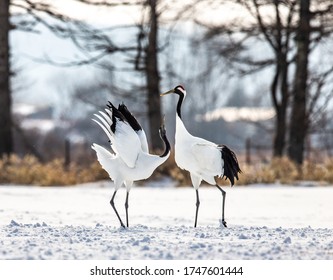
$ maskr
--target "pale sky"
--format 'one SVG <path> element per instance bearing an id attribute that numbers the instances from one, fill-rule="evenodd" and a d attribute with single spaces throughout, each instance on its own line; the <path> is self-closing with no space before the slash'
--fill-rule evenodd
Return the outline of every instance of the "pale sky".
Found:
<path id="1" fill-rule="evenodd" d="M 108 7 L 104 6 L 97 6 L 84 4 L 74 0 L 30 0 L 33 2 L 40 2 L 51 5 L 56 8 L 56 10 L 69 16 L 75 19 L 86 21 L 93 24 L 110 26 L 115 25 L 121 25 L 134 24 L 140 22 L 142 17 L 142 7 L 133 5 Z M 221 1 L 212 1 L 210 5 L 207 5 L 207 1 L 203 0 L 197 3 L 196 12 L 196 17 L 211 23 L 224 21 L 231 20 L 237 17 L 238 19 L 245 18 L 249 18 L 248 12 L 244 9 L 240 9 L 240 5 L 224 4 L 222 6 Z M 185 10 L 193 17 L 193 10 L 189 9 L 189 8 L 193 2 L 197 2 L 197 0 L 161 0 L 158 8 L 167 11 L 162 14 L 161 21 L 169 20 L 177 15 L 181 11 Z M 15 0 L 12 2 L 22 4 L 21 0 Z M 19 11 L 18 8 L 12 8 L 12 11 Z M 116 0 L 112 2 L 123 2 Z"/>

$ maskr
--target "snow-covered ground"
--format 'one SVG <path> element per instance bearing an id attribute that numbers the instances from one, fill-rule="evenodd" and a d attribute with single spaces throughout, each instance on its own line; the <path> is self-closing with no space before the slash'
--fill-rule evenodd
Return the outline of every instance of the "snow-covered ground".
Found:
<path id="1" fill-rule="evenodd" d="M 190 187 L 176 188 L 174 182 L 166 181 L 147 183 L 145 187 L 134 186 L 130 194 L 129 207 L 130 227 L 126 229 L 121 228 L 109 203 L 113 190 L 111 182 L 102 182 L 70 187 L 50 187 L 0 186 L 0 259 L 228 259 L 333 259 L 333 187 L 301 187 L 274 185 L 265 185 L 225 187 L 227 192 L 226 205 L 226 220 L 229 228 L 221 227 L 219 223 L 221 212 L 221 193 L 214 187 L 200 187 L 200 198 L 201 202 L 197 228 L 193 228 L 195 208 L 195 191 Z M 117 193 L 116 205 L 124 221 L 125 189 Z"/>

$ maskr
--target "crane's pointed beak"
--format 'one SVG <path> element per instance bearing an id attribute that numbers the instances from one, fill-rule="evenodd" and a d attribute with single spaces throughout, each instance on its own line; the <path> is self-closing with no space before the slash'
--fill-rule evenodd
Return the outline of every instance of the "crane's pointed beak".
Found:
<path id="1" fill-rule="evenodd" d="M 174 93 L 174 89 L 172 89 L 164 93 L 160 94 L 160 96 L 163 96 L 169 94 Z"/>

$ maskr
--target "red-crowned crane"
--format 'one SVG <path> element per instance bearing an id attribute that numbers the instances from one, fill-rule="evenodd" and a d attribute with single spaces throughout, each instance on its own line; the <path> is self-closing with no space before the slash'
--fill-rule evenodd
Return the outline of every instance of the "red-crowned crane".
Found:
<path id="1" fill-rule="evenodd" d="M 241 172 L 235 153 L 226 146 L 224 145 L 219 145 L 201 138 L 191 135 L 187 130 L 181 118 L 181 107 L 186 95 L 186 90 L 181 84 L 172 89 L 160 95 L 175 94 L 179 96 L 176 111 L 176 124 L 175 147 L 175 161 L 180 168 L 187 170 L 190 174 L 192 184 L 196 192 L 196 210 L 194 227 L 198 226 L 197 225 L 198 212 L 200 203 L 198 190 L 201 182 L 203 180 L 212 185 L 214 185 L 222 192 L 222 223 L 226 228 L 227 226 L 224 215 L 226 192 L 216 183 L 215 176 L 229 178 L 232 186 L 234 185 L 234 178 L 238 179 L 238 173 Z"/>
<path id="2" fill-rule="evenodd" d="M 125 226 L 115 206 L 114 201 L 116 194 L 120 187 L 124 184 L 127 192 L 125 204 L 126 218 L 126 226 L 129 227 L 128 210 L 128 203 L 129 193 L 134 181 L 146 179 L 150 177 L 155 169 L 167 160 L 170 154 L 170 145 L 166 135 L 166 130 L 163 122 L 159 130 L 160 136 L 165 145 L 165 151 L 160 155 L 155 155 L 149 154 L 146 136 L 144 131 L 134 116 L 130 112 L 124 104 L 119 105 L 118 110 L 110 101 L 105 111 L 99 111 L 99 114 L 94 114 L 97 119 L 93 119 L 103 130 L 106 134 L 110 142 L 113 153 L 95 143 L 91 146 L 96 152 L 98 161 L 107 172 L 114 183 L 115 189 L 112 197 L 110 203 L 116 214 L 121 226 Z"/>

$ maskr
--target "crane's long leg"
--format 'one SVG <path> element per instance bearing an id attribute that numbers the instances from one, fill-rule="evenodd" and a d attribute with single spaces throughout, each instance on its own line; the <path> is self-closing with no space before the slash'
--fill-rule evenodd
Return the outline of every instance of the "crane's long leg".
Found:
<path id="1" fill-rule="evenodd" d="M 200 203 L 198 189 L 196 189 L 196 207 L 195 222 L 194 227 L 198 226 L 197 225 L 197 220 L 199 207 Z"/>
<path id="2" fill-rule="evenodd" d="M 125 205 L 126 217 L 126 221 L 127 227 L 129 227 L 128 212 L 128 207 L 129 207 L 128 205 L 129 191 L 127 191 Z"/>
<path id="3" fill-rule="evenodd" d="M 112 197 L 110 201 L 110 203 L 116 214 L 122 227 L 125 227 L 124 223 L 122 221 L 118 213 L 114 204 L 114 199 L 117 192 L 117 190 L 115 190 Z"/>
<path id="4" fill-rule="evenodd" d="M 216 187 L 221 191 L 222 195 L 222 223 L 226 228 L 227 226 L 227 224 L 224 218 L 225 203 L 226 193 L 221 187 L 216 184 Z"/>

